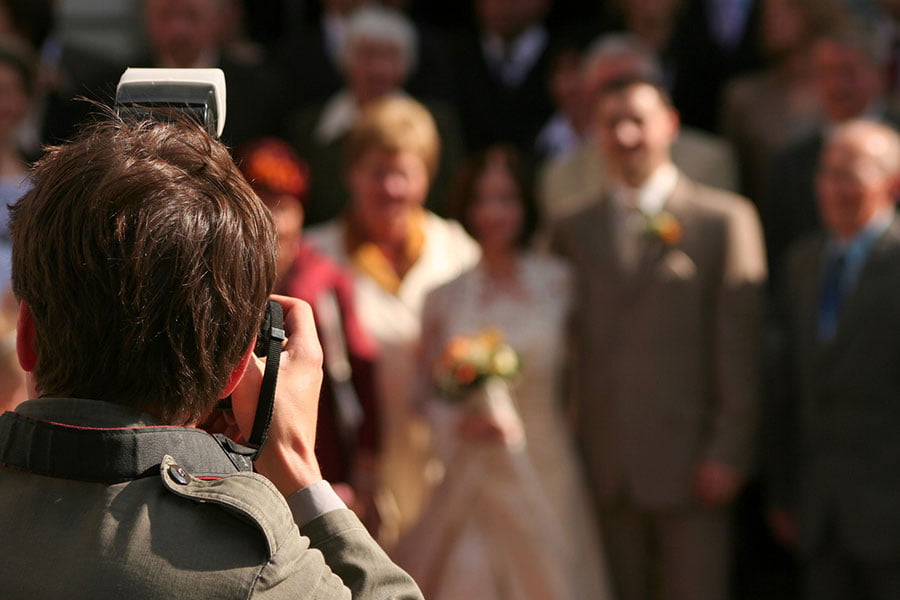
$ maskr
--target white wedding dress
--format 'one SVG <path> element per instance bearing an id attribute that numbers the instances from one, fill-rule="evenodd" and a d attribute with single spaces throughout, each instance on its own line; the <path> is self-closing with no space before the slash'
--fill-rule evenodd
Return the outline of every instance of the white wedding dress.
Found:
<path id="1" fill-rule="evenodd" d="M 505 399 L 503 386 L 491 390 L 492 400 L 514 406 L 524 430 L 524 445 L 479 443 L 461 440 L 455 427 L 462 408 L 435 397 L 433 388 L 423 384 L 419 394 L 426 397 L 425 410 L 432 424 L 437 455 L 444 461 L 445 477 L 432 496 L 417 526 L 403 539 L 394 556 L 416 579 L 429 600 L 555 600 L 611 598 L 605 563 L 597 537 L 597 529 L 572 443 L 559 389 L 566 354 L 565 328 L 570 295 L 569 270 L 556 259 L 525 253 L 519 262 L 519 285 L 514 288 L 496 289 L 480 265 L 428 295 L 423 318 L 423 363 L 431 365 L 451 337 L 476 334 L 487 328 L 498 328 L 521 357 L 523 371 L 511 385 Z"/>

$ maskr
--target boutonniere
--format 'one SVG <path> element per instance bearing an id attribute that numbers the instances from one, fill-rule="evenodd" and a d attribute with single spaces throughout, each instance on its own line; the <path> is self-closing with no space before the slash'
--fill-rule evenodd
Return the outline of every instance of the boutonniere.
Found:
<path id="1" fill-rule="evenodd" d="M 645 230 L 647 235 L 658 240 L 665 246 L 673 246 L 681 240 L 683 234 L 683 230 L 677 219 L 670 213 L 664 210 L 652 215 L 642 213 L 646 222 L 646 226 Z"/>

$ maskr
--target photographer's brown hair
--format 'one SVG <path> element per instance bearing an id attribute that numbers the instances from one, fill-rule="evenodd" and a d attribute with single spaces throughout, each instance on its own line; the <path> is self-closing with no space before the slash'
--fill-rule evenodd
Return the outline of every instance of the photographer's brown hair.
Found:
<path id="1" fill-rule="evenodd" d="M 271 217 L 232 161 L 226 148 L 193 123 L 125 122 L 111 116 L 91 127 L 72 143 L 50 149 L 33 171 L 34 188 L 11 208 L 14 292 L 29 306 L 34 319 L 36 362 L 34 373 L 40 394 L 96 399 L 129 405 L 155 414 L 168 424 L 189 423 L 209 413 L 258 330 L 275 275 L 275 234 Z"/>

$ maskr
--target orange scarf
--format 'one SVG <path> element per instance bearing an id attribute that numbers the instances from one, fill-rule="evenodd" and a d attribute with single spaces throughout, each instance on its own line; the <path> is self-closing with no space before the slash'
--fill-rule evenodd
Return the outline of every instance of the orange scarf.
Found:
<path id="1" fill-rule="evenodd" d="M 345 220 L 345 232 L 346 248 L 350 261 L 354 268 L 370 277 L 383 289 L 394 295 L 398 292 L 404 277 L 421 257 L 425 241 L 424 229 L 426 217 L 425 211 L 420 209 L 409 212 L 404 252 L 393 261 L 376 242 L 370 240 L 363 226 L 350 214 Z"/>

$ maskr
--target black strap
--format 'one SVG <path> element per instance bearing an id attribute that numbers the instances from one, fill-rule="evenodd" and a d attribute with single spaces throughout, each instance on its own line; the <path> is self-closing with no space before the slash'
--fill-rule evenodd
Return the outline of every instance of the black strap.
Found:
<path id="1" fill-rule="evenodd" d="M 268 311 L 256 352 L 266 357 L 266 364 L 254 421 L 248 445 L 256 450 L 252 460 L 256 460 L 266 440 L 274 409 L 275 393 L 281 351 L 285 336 L 283 325 L 283 313 L 281 305 L 271 299 L 268 303 Z"/>

